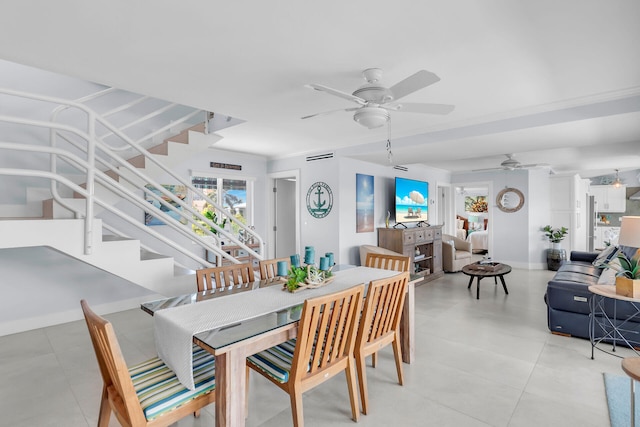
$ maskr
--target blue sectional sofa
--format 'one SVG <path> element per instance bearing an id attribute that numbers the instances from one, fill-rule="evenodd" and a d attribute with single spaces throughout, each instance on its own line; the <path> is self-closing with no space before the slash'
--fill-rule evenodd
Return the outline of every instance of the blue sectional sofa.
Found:
<path id="1" fill-rule="evenodd" d="M 570 261 L 564 263 L 547 285 L 547 289 L 544 299 L 547 306 L 548 326 L 552 333 L 589 339 L 589 329 L 590 301 L 592 294 L 588 291 L 588 286 L 597 284 L 603 270 L 594 266 L 592 262 L 596 259 L 598 253 L 571 251 Z M 631 321 L 626 324 L 623 333 L 626 338 L 636 342 L 640 341 L 640 318 Z M 616 317 L 617 321 L 624 321 L 637 311 L 630 303 L 624 301 L 618 301 L 616 309 Z M 609 317 L 613 318 L 613 301 L 607 298 L 605 309 Z M 631 256 L 637 248 L 624 248 L 620 249 Z"/>

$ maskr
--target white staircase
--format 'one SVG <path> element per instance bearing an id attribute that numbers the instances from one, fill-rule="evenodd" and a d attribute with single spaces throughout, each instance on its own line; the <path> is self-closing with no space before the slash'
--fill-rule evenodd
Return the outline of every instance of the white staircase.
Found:
<path id="1" fill-rule="evenodd" d="M 129 216 L 133 209 L 149 211 L 159 218 L 164 214 L 136 194 L 148 183 L 161 188 L 155 179 L 166 179 L 167 174 L 186 185 L 189 190 L 200 191 L 170 172 L 170 167 L 215 143 L 221 137 L 207 130 L 208 120 L 196 126 L 184 119 L 153 131 L 149 135 L 135 140 L 78 102 L 70 102 L 0 89 L 0 93 L 50 102 L 59 101 L 60 105 L 52 116 L 66 108 L 78 108 L 95 118 L 95 125 L 88 125 L 88 131 L 61 129 L 56 121 L 38 122 L 26 119 L 0 116 L 0 121 L 46 127 L 51 126 L 51 144 L 43 144 L 43 152 L 52 157 L 51 170 L 38 170 L 0 169 L 0 178 L 5 175 L 30 176 L 48 179 L 53 183 L 50 190 L 40 187 L 27 189 L 27 202 L 21 207 L 16 205 L 2 211 L 0 221 L 0 248 L 36 246 L 48 246 L 162 295 L 174 295 L 194 291 L 193 269 L 177 267 L 172 257 L 162 255 L 142 245 L 140 241 L 116 230 L 95 215 L 105 214 L 104 221 L 111 215 L 132 224 L 134 229 L 148 234 L 193 260 L 196 265 L 212 266 L 193 250 L 194 243 L 222 257 L 237 263 L 213 241 L 192 234 L 190 225 L 182 226 L 165 216 L 165 223 L 188 238 L 191 248 L 182 248 L 165 236 L 140 224 L 140 220 Z M 17 151 L 23 150 L 26 155 L 37 151 L 39 147 L 0 142 L 0 150 Z M 65 173 L 57 165 L 65 162 L 79 170 L 81 175 Z M 193 216 L 202 214 L 190 210 L 190 206 L 183 206 L 186 221 L 193 221 Z M 121 127 L 130 131 L 133 125 L 156 114 L 150 113 Z M 125 107 L 117 107 L 104 114 L 108 116 L 124 111 Z M 122 211 L 115 207 L 125 201 L 133 206 Z M 160 134 L 180 130 L 175 136 L 162 139 Z M 244 231 L 261 241 L 259 236 L 242 224 Z M 121 140 L 118 144 L 105 142 L 115 136 Z M 225 235 L 225 230 L 219 230 L 228 242 L 236 237 Z M 79 150 L 82 154 L 73 161 L 73 154 Z M 196 113 L 191 112 L 183 117 L 192 118 Z M 211 205 L 221 211 L 222 207 L 212 202 Z M 101 138 L 97 130 L 103 126 Z M 161 107 L 163 114 L 170 107 Z M 141 154 L 133 157 L 132 152 Z"/>
<path id="2" fill-rule="evenodd" d="M 195 288 L 195 280 L 191 271 L 175 271 L 173 258 L 143 251 L 138 240 L 126 239 L 111 235 L 102 235 L 102 220 L 94 221 L 92 253 L 88 255 L 84 253 L 83 239 L 85 222 L 81 219 L 25 220 L 0 220 L 0 248 L 31 247 L 43 246 L 55 248 L 59 251 L 160 294 L 165 295 L 176 295 L 192 292 Z"/>

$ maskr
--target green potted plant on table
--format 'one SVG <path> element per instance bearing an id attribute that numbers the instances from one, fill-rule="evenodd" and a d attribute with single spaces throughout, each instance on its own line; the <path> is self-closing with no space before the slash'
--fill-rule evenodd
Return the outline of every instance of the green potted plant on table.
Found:
<path id="1" fill-rule="evenodd" d="M 568 229 L 563 226 L 559 228 L 554 228 L 550 225 L 546 225 L 542 230 L 547 238 L 552 244 L 552 248 L 547 250 L 547 265 L 549 270 L 557 271 L 562 264 L 566 259 L 566 251 L 560 247 L 560 243 L 568 233 Z"/>
<path id="2" fill-rule="evenodd" d="M 630 259 L 621 249 L 613 260 L 604 262 L 597 267 L 608 269 L 615 271 L 615 279 L 616 293 L 627 297 L 636 298 L 640 298 L 640 250 L 638 250 Z"/>
<path id="3" fill-rule="evenodd" d="M 287 281 L 283 286 L 290 292 L 295 292 L 302 289 L 311 288 L 315 288 L 323 286 L 331 282 L 334 277 L 331 269 L 332 267 L 327 270 L 321 270 L 315 266 L 310 265 L 298 267 L 292 266 L 289 271 Z"/>

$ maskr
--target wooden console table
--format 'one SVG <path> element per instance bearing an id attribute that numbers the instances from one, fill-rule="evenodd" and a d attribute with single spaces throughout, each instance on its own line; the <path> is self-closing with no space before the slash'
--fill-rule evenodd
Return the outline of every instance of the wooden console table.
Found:
<path id="1" fill-rule="evenodd" d="M 253 267 L 257 269 L 257 258 L 254 257 L 244 249 L 242 247 L 234 245 L 222 245 L 219 247 L 233 257 L 244 263 L 252 263 Z M 210 252 L 206 250 L 206 257 L 207 261 L 217 264 L 217 257 L 214 252 Z M 259 253 L 260 245 L 256 243 L 245 244 L 248 247 Z M 225 258 L 220 257 L 221 259 L 221 265 L 227 265 L 232 263 Z"/>
<path id="2" fill-rule="evenodd" d="M 412 267 L 411 272 L 422 277 L 421 283 L 425 283 L 443 276 L 444 274 L 442 263 L 442 226 L 438 225 L 424 227 L 416 227 L 403 229 L 385 228 L 378 228 L 378 246 L 397 252 L 409 257 Z"/>

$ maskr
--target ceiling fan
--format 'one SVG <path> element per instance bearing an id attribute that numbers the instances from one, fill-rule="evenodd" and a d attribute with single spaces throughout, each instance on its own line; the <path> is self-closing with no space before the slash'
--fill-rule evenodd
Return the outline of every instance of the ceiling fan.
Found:
<path id="1" fill-rule="evenodd" d="M 353 117 L 356 122 L 370 129 L 381 127 L 390 120 L 390 111 L 405 112 L 425 114 L 447 114 L 454 110 L 454 105 L 423 103 L 396 103 L 399 99 L 439 81 L 439 77 L 433 73 L 425 70 L 421 70 L 388 88 L 381 85 L 382 70 L 377 68 L 371 68 L 363 71 L 362 75 L 367 82 L 350 94 L 320 84 L 311 84 L 306 86 L 356 103 L 357 107 L 334 110 L 305 116 L 301 119 L 307 119 L 340 111 L 355 112 Z"/>
<path id="2" fill-rule="evenodd" d="M 504 154 L 508 158 L 502 162 L 499 167 L 472 170 L 474 172 L 484 171 L 501 170 L 510 170 L 508 171 L 519 169 L 529 169 L 534 168 L 549 167 L 550 165 L 546 163 L 532 164 L 522 164 L 515 158 L 513 154 Z"/>

